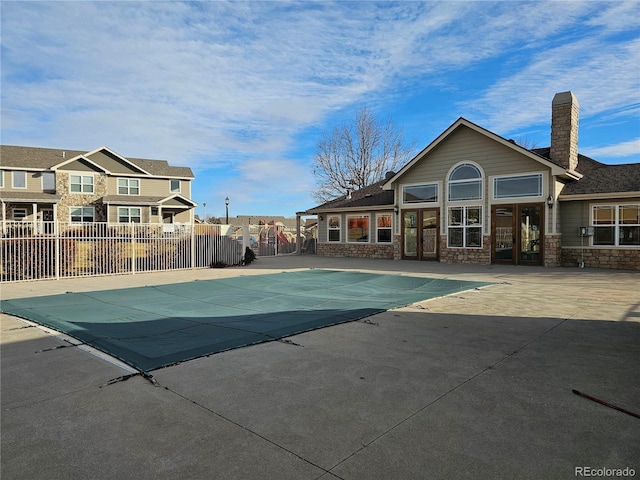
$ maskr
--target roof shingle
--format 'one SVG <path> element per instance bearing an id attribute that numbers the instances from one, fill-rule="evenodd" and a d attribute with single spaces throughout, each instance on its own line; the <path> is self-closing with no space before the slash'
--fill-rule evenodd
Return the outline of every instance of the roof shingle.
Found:
<path id="1" fill-rule="evenodd" d="M 75 150 L 71 150 L 5 145 L 0 145 L 0 165 L 5 167 L 14 168 L 37 169 L 47 170 L 60 163 L 80 155 L 85 155 L 90 152 Z M 194 178 L 192 171 L 189 167 L 180 167 L 170 166 L 168 162 L 164 160 L 141 159 L 135 158 L 125 158 L 130 162 L 155 176 L 177 177 L 184 178 Z"/>

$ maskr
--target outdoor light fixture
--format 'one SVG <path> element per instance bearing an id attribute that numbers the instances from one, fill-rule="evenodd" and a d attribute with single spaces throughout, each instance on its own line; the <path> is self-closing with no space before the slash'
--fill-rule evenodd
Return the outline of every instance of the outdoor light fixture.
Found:
<path id="1" fill-rule="evenodd" d="M 552 196 L 550 194 L 547 198 L 547 204 L 549 208 L 553 208 L 554 201 Z"/>
<path id="2" fill-rule="evenodd" d="M 394 207 L 394 211 L 396 215 L 397 214 L 399 213 L 399 208 L 396 204 Z"/>
<path id="3" fill-rule="evenodd" d="M 226 220 L 225 224 L 228 225 L 229 223 L 229 215 L 228 211 L 229 201 L 229 197 L 227 197 L 225 198 L 226 216 Z"/>

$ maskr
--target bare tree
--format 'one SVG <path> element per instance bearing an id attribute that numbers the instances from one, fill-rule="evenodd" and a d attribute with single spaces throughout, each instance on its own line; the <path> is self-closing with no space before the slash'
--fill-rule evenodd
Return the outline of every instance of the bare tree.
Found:
<path id="1" fill-rule="evenodd" d="M 520 137 L 514 140 L 515 143 L 520 146 L 526 149 L 531 150 L 537 148 L 537 144 L 535 140 L 531 139 L 530 137 L 524 136 L 525 137 Z"/>
<path id="2" fill-rule="evenodd" d="M 359 189 L 383 179 L 387 172 L 394 171 L 409 160 L 413 155 L 414 145 L 405 145 L 403 132 L 390 119 L 383 121 L 379 120 L 366 108 L 362 108 L 356 115 L 353 123 L 335 127 L 330 131 L 326 131 L 319 142 L 313 164 L 313 174 L 316 180 L 316 185 L 312 195 L 318 201 L 325 202 L 351 191 Z"/>

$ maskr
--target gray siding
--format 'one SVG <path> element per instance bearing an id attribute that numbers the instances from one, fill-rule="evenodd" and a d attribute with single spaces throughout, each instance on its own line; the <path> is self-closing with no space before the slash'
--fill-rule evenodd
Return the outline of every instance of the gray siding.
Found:
<path id="1" fill-rule="evenodd" d="M 481 134 L 463 126 L 458 129 L 433 150 L 429 154 L 427 160 L 416 163 L 401 179 L 401 183 L 415 183 L 445 180 L 449 170 L 454 164 L 465 161 L 475 162 L 482 167 L 486 176 L 513 174 L 536 171 L 550 171 L 547 167 L 536 161 L 518 153 L 511 149 L 492 140 Z"/>
<path id="2" fill-rule="evenodd" d="M 490 232 L 491 205 L 491 177 L 515 174 L 530 173 L 547 173 L 547 183 L 543 187 L 548 192 L 551 175 L 550 169 L 544 165 L 463 125 L 454 132 L 438 146 L 428 154 L 426 158 L 418 162 L 400 178 L 400 182 L 396 187 L 396 198 L 401 200 L 401 185 L 406 184 L 436 182 L 441 182 L 442 190 L 440 194 L 440 207 L 444 209 L 446 202 L 447 176 L 451 168 L 456 164 L 467 161 L 478 164 L 483 171 L 484 177 L 483 204 L 483 216 L 484 234 Z M 441 220 L 441 233 L 445 234 L 446 222 L 446 211 L 442 209 Z M 526 202 L 530 204 L 531 200 L 512 199 L 510 203 Z M 539 202 L 545 202 L 545 193 Z M 547 233 L 550 225 L 545 225 Z"/>
<path id="3" fill-rule="evenodd" d="M 616 198 L 612 199 L 564 201 L 560 202 L 560 206 L 562 242 L 562 246 L 574 246 L 589 245 L 591 239 L 587 237 L 582 238 L 578 233 L 579 227 L 586 226 L 591 226 L 591 205 L 598 204 L 598 205 L 634 203 L 640 202 L 640 199 L 626 198 Z"/>
<path id="4" fill-rule="evenodd" d="M 140 170 L 123 161 L 104 150 L 101 150 L 87 157 L 92 161 L 100 165 L 110 172 L 115 175 L 120 174 L 141 174 Z"/>
<path id="5" fill-rule="evenodd" d="M 561 219 L 562 246 L 581 246 L 583 239 L 578 234 L 578 230 L 580 226 L 585 226 L 589 225 L 589 202 L 583 201 L 574 201 L 566 202 L 559 202 L 559 214 Z M 588 244 L 588 239 L 584 238 L 585 245 Z"/>
<path id="6" fill-rule="evenodd" d="M 118 195 L 118 178 L 137 178 L 140 182 L 140 195 L 145 196 L 166 197 L 173 194 L 170 190 L 170 180 L 168 179 L 144 177 L 125 177 L 111 176 L 108 180 L 108 191 L 110 195 Z M 185 181 L 181 181 L 181 195 L 189 198 L 190 194 L 189 182 Z"/>
<path id="7" fill-rule="evenodd" d="M 104 173 L 96 167 L 85 162 L 81 160 L 77 160 L 64 165 L 58 169 L 71 172 L 81 172 L 100 173 Z"/>

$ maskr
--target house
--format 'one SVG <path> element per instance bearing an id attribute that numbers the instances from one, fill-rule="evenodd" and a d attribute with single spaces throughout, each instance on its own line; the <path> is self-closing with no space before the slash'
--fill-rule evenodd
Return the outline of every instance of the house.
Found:
<path id="1" fill-rule="evenodd" d="M 550 148 L 527 149 L 461 117 L 396 173 L 390 172 L 382 181 L 300 213 L 319 215 L 317 253 L 322 255 L 424 260 L 459 263 L 567 266 L 640 269 L 640 164 L 606 165 L 578 153 L 578 125 L 579 103 L 571 91 L 555 94 L 552 104 Z"/>
<path id="2" fill-rule="evenodd" d="M 196 203 L 191 200 L 191 182 L 194 176 L 190 168 L 170 166 L 167 161 L 127 158 L 104 146 L 88 152 L 54 149 L 1 145 L 0 150 L 0 192 L 1 220 L 81 222 L 140 223 L 193 223 L 193 214 Z"/>

